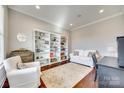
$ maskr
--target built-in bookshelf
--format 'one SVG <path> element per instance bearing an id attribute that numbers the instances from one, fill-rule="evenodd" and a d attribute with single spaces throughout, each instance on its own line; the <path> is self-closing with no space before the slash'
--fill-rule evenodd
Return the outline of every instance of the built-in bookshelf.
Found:
<path id="1" fill-rule="evenodd" d="M 59 35 L 61 34 L 52 33 L 45 31 L 39 30 L 35 30 L 34 33 L 34 43 L 35 41 L 34 47 L 35 45 L 34 49 L 34 53 L 35 61 L 39 61 L 41 65 L 42 66 L 49 65 L 55 63 L 64 61 L 68 59 L 68 46 L 67 42 L 68 44 L 67 40 L 68 41 L 67 37 L 63 36 Z"/>
<path id="2" fill-rule="evenodd" d="M 50 34 L 50 62 L 53 63 L 60 62 L 60 35 L 56 34 Z"/>
<path id="3" fill-rule="evenodd" d="M 63 60 L 63 61 L 67 59 L 68 59 L 68 48 L 67 37 L 63 36 L 61 36 L 61 60 Z"/>
<path id="4" fill-rule="evenodd" d="M 42 31 L 42 32 L 38 30 L 35 30 L 35 54 L 34 52 L 35 56 L 35 61 L 40 61 L 41 65 L 48 64 L 50 63 L 49 53 L 50 51 L 50 40 L 49 42 L 50 38 L 50 34 Z"/>

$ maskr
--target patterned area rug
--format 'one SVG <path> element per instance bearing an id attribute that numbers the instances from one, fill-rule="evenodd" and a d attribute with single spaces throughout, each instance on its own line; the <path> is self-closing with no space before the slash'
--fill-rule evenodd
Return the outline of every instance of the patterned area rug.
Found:
<path id="1" fill-rule="evenodd" d="M 79 64 L 72 63 L 68 63 L 57 67 L 55 67 L 51 69 L 46 70 L 42 72 L 43 74 L 42 73 L 41 77 L 43 81 L 46 86 L 46 87 L 51 88 L 71 88 L 73 87 L 88 74 L 93 70 L 93 68 L 84 66 Z"/>

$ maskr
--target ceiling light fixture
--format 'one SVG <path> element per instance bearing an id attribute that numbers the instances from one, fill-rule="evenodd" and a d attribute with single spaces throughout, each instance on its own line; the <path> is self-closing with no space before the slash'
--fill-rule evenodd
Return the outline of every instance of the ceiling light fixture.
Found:
<path id="1" fill-rule="evenodd" d="M 103 13 L 104 11 L 104 9 L 101 9 L 99 12 L 99 13 Z"/>
<path id="2" fill-rule="evenodd" d="M 36 9 L 40 9 L 40 6 L 38 5 L 35 6 Z"/>
<path id="3" fill-rule="evenodd" d="M 70 24 L 71 27 L 73 24 Z"/>

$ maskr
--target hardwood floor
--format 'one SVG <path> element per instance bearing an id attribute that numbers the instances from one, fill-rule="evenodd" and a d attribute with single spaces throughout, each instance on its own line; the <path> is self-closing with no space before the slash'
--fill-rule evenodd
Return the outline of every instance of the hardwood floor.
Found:
<path id="1" fill-rule="evenodd" d="M 6 80 L 4 83 L 3 87 L 1 88 L 9 88 L 10 87 L 7 79 Z"/>
<path id="2" fill-rule="evenodd" d="M 88 75 L 75 85 L 74 88 L 97 88 L 98 86 L 98 80 L 95 82 L 94 83 L 95 70 L 94 68 Z M 62 64 L 58 63 L 46 66 L 41 68 L 41 71 L 43 71 L 54 67 L 68 63 L 70 61 L 63 61 L 65 62 L 60 63 Z M 41 86 L 40 84 L 39 88 L 46 88 L 46 87 L 43 81 L 42 80 L 41 78 L 40 82 L 41 80 Z M 9 84 L 7 79 L 6 82 L 4 84 L 3 88 L 9 88 Z"/>
<path id="3" fill-rule="evenodd" d="M 75 84 L 74 88 L 98 88 L 98 81 L 97 79 L 95 83 L 94 81 L 95 73 L 95 69 L 91 72 L 83 79 L 76 85 Z"/>

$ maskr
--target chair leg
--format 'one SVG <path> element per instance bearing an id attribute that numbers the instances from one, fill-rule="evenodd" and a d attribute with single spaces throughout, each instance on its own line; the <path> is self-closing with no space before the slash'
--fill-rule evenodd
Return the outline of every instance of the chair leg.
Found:
<path id="1" fill-rule="evenodd" d="M 97 71 L 96 69 L 94 81 L 96 81 L 97 77 Z"/>

